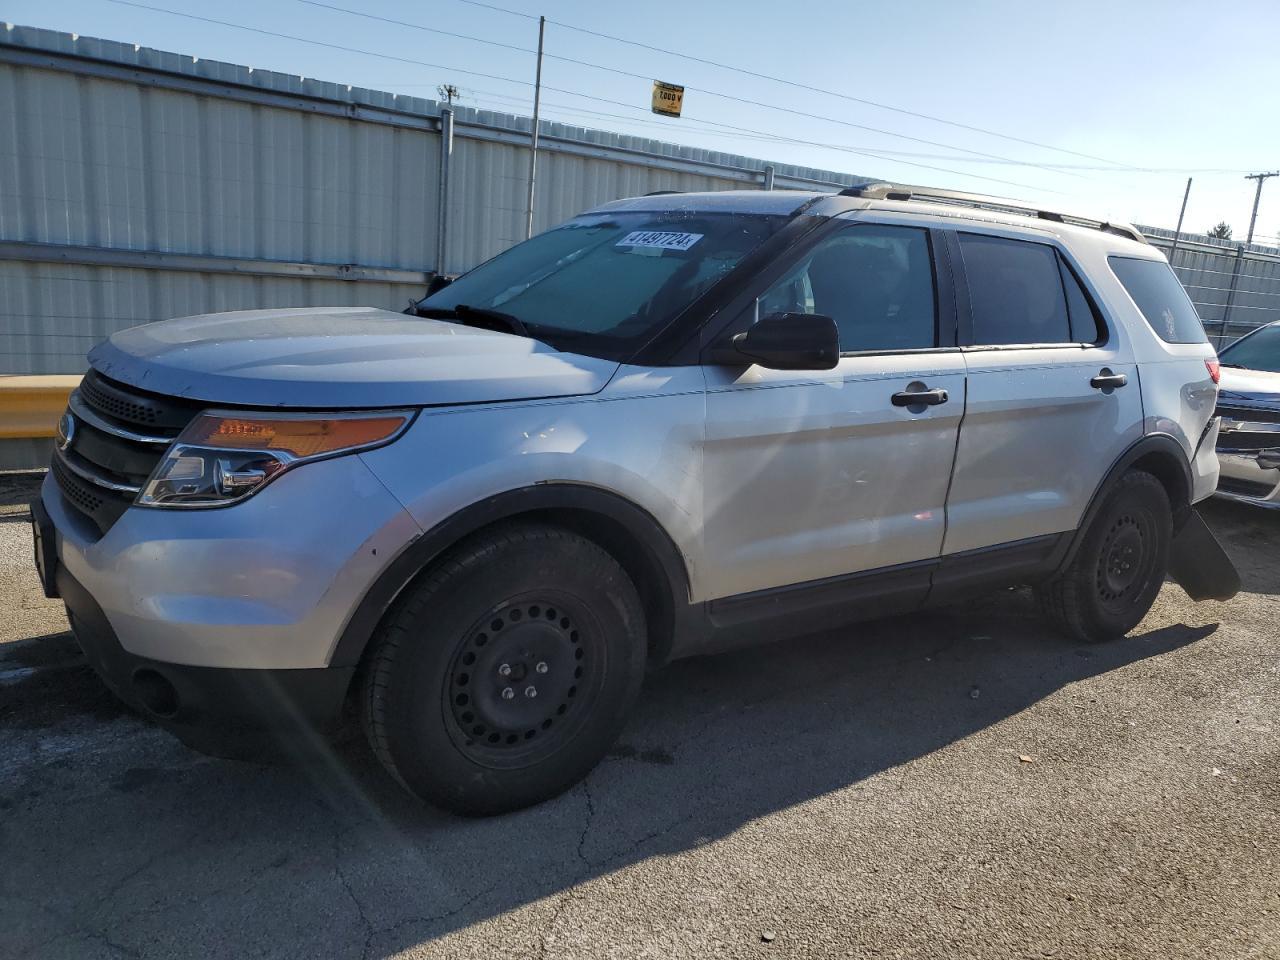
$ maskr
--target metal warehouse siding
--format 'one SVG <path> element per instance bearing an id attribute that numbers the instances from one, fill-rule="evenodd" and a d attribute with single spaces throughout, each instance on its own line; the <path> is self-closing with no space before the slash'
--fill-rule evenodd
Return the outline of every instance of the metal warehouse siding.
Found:
<path id="1" fill-rule="evenodd" d="M 99 267 L 71 264 L 0 261 L 0 372 L 28 374 L 82 372 L 87 351 L 114 331 L 154 319 L 220 311 L 294 306 L 381 305 L 402 307 L 408 295 L 404 285 L 246 276 L 215 276 L 194 272 Z"/>
<path id="2" fill-rule="evenodd" d="M 400 310 L 434 270 L 463 271 L 523 239 L 529 119 L 459 107 L 450 172 L 445 264 L 436 265 L 441 143 L 440 103 L 39 29 L 6 26 L 0 36 L 0 104 L 0 173 L 0 373 L 80 372 L 88 348 L 117 329 L 170 316 L 280 305 L 367 304 Z M 548 122 L 542 128 L 535 231 L 611 199 L 659 190 L 711 190 L 760 187 L 769 166 L 760 160 Z M 778 187 L 834 187 L 866 178 L 777 164 L 774 173 Z"/>
<path id="3" fill-rule="evenodd" d="M 272 259 L 373 264 L 421 269 L 429 261 L 438 159 L 436 135 L 65 74 L 52 70 L 0 67 L 0 98 L 14 105 L 5 139 L 12 146 L 0 156 L 0 238 L 32 241 Z"/>

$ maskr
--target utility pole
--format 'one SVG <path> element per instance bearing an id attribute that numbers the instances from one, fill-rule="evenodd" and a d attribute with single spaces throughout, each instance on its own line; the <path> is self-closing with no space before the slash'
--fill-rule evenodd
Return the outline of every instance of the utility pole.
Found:
<path id="1" fill-rule="evenodd" d="M 535 82 L 535 90 L 532 123 L 527 195 L 526 239 L 532 236 L 537 152 L 538 147 L 541 81 L 545 25 L 545 17 L 540 16 Z"/>
<path id="2" fill-rule="evenodd" d="M 1182 228 L 1187 204 L 1192 183 L 1192 178 L 1188 177 L 1175 233 L 1168 257 L 1170 265 L 1174 266 L 1174 259 L 1180 238 Z"/>
<path id="3" fill-rule="evenodd" d="M 1249 244 L 1252 242 L 1262 187 L 1266 179 L 1280 175 L 1280 171 L 1274 171 L 1248 175 L 1244 179 L 1257 180 L 1257 185 L 1247 237 L 1245 243 Z"/>
<path id="4" fill-rule="evenodd" d="M 1236 294 L 1238 282 L 1246 247 L 1252 243 L 1262 187 L 1266 179 L 1280 175 L 1280 170 L 1248 175 L 1244 179 L 1256 180 L 1257 184 L 1248 232 L 1245 242 L 1237 247 L 1220 334 L 1220 343 L 1226 341 L 1228 328 Z"/>

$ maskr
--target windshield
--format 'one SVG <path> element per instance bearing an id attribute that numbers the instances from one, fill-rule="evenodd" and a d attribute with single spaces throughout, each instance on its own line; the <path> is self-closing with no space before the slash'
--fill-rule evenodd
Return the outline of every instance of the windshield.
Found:
<path id="1" fill-rule="evenodd" d="M 1280 324 L 1274 324 L 1237 341 L 1220 352 L 1220 358 L 1223 365 L 1263 371 L 1280 373 Z"/>
<path id="2" fill-rule="evenodd" d="M 451 285 L 417 303 L 417 309 L 427 315 L 445 315 L 454 310 L 460 318 L 482 311 L 497 311 L 514 318 L 531 336 L 561 349 L 620 360 L 639 348 L 735 267 L 743 257 L 776 231 L 787 218 L 739 214 L 651 211 L 583 215 L 516 246 L 460 277 Z"/>

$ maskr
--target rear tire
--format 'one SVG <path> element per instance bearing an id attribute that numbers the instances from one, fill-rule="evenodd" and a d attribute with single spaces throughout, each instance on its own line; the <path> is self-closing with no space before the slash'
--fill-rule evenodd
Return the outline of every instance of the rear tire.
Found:
<path id="1" fill-rule="evenodd" d="M 463 815 L 489 815 L 519 809 L 562 793 L 583 778 L 600 760 L 619 733 L 643 679 L 646 648 L 645 616 L 637 590 L 614 558 L 595 543 L 559 527 L 516 522 L 479 534 L 452 551 L 407 591 L 377 632 L 362 696 L 364 726 L 372 748 L 389 772 L 420 799 Z"/>
<path id="2" fill-rule="evenodd" d="M 1149 611 L 1165 578 L 1172 535 L 1172 516 L 1168 495 L 1160 481 L 1146 472 L 1135 470 L 1124 475 L 1109 494 L 1086 532 L 1072 563 L 1060 575 L 1036 588 L 1035 593 L 1043 613 L 1073 639 L 1097 644 L 1123 637 L 1138 624 Z"/>

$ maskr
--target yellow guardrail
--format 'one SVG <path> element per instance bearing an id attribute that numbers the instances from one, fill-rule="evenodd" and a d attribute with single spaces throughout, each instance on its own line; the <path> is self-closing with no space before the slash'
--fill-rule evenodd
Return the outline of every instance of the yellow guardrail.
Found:
<path id="1" fill-rule="evenodd" d="M 55 436 L 56 424 L 66 407 L 69 395 L 78 385 L 81 375 L 34 375 L 28 376 L 0 375 L 0 439 L 47 438 Z"/>

